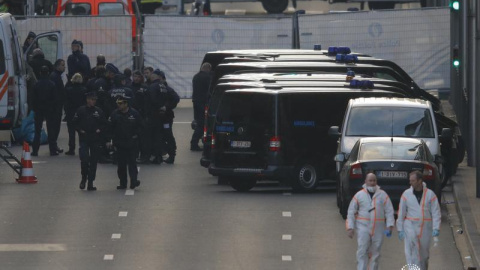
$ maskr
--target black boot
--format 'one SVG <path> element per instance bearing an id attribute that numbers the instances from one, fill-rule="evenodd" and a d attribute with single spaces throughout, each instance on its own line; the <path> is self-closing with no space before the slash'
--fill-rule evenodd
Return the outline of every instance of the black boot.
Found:
<path id="1" fill-rule="evenodd" d="M 66 153 L 65 151 L 65 155 L 73 155 L 71 156 L 75 155 L 75 151 L 73 149 L 75 148 L 72 149 L 71 147 Z"/>
<path id="2" fill-rule="evenodd" d="M 136 181 L 131 183 L 130 188 L 130 189 L 134 189 L 139 186 L 140 186 L 140 180 L 136 180 Z"/>
<path id="3" fill-rule="evenodd" d="M 163 161 L 166 163 L 169 164 L 173 164 L 175 160 L 175 155 L 169 155 L 169 157 Z"/>
<path id="4" fill-rule="evenodd" d="M 86 177 L 82 177 L 81 184 L 80 182 L 79 188 L 83 190 L 84 188 L 85 190 L 86 181 Z"/>

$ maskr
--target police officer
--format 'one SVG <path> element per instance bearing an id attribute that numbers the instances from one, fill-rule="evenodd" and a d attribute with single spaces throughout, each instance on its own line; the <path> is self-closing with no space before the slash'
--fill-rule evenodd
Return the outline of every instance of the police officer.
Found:
<path id="1" fill-rule="evenodd" d="M 202 138 L 203 134 L 204 119 L 205 117 L 204 112 L 205 106 L 207 102 L 208 94 L 211 78 L 211 65 L 208 63 L 203 63 L 200 70 L 193 78 L 192 81 L 193 92 L 192 99 L 194 111 L 194 119 L 196 123 L 195 129 L 191 139 L 190 146 L 190 151 L 200 151 L 202 150 L 198 145 L 199 140 Z"/>
<path id="2" fill-rule="evenodd" d="M 40 138 L 43 121 L 46 120 L 47 131 L 48 135 L 48 141 L 51 155 L 58 155 L 56 147 L 57 147 L 53 134 L 54 134 L 54 121 L 56 120 L 55 113 L 55 83 L 49 79 L 49 68 L 44 65 L 41 69 L 39 81 L 35 85 L 33 91 L 33 110 L 35 113 L 35 132 L 33 144 L 32 156 L 38 156 L 38 152 L 40 145 Z"/>
<path id="3" fill-rule="evenodd" d="M 143 75 L 140 70 L 133 71 L 133 80 L 131 85 L 131 89 L 133 92 L 135 99 L 134 109 L 138 111 L 144 120 L 146 119 L 145 110 L 145 106 L 146 94 L 147 86 L 143 83 L 144 79 Z M 150 156 L 146 156 L 151 152 L 149 150 L 150 146 L 147 134 L 146 124 L 144 124 L 144 128 L 142 131 L 140 138 L 140 158 L 137 162 L 143 164 L 149 163 Z"/>
<path id="4" fill-rule="evenodd" d="M 88 79 L 90 75 L 91 70 L 90 61 L 87 55 L 83 54 L 82 49 L 83 44 L 79 41 L 73 39 L 71 46 L 72 54 L 68 56 L 67 62 L 68 66 L 68 78 L 70 79 L 76 73 L 81 73 L 84 79 Z"/>
<path id="5" fill-rule="evenodd" d="M 179 96 L 174 89 L 169 86 L 166 80 L 166 77 L 164 72 L 157 69 L 157 74 L 159 74 L 161 83 L 166 87 L 167 91 L 166 99 L 165 104 L 165 109 L 166 121 L 163 125 L 162 135 L 164 142 L 166 145 L 166 149 L 169 156 L 164 162 L 168 164 L 173 164 L 175 159 L 177 146 L 176 145 L 176 141 L 173 134 L 173 124 L 174 114 L 173 109 L 175 109 L 180 100 Z"/>
<path id="6" fill-rule="evenodd" d="M 81 171 L 82 179 L 79 186 L 80 189 L 84 189 L 88 178 L 88 185 L 87 190 L 92 191 L 97 189 L 92 185 L 96 177 L 97 164 L 100 152 L 100 146 L 104 140 L 103 136 L 104 136 L 107 126 L 107 121 L 103 112 L 99 107 L 95 106 L 97 97 L 95 92 L 89 92 L 85 94 L 87 103 L 86 105 L 80 107 L 76 112 L 73 118 L 73 122 L 79 135 L 79 142 L 80 146 L 79 150 L 79 154 L 81 162 Z"/>
<path id="7" fill-rule="evenodd" d="M 85 104 L 85 95 L 87 92 L 86 88 L 83 85 L 83 79 L 81 73 L 75 73 L 72 78 L 70 86 L 66 88 L 66 97 L 65 110 L 66 114 L 67 126 L 69 137 L 68 146 L 69 144 L 69 150 L 64 154 L 69 155 L 75 155 L 75 133 L 76 129 L 73 120 L 74 116 L 76 112 L 81 106 Z"/>
<path id="8" fill-rule="evenodd" d="M 59 148 L 57 145 L 57 140 L 60 132 L 61 122 L 65 100 L 65 87 L 63 82 L 62 75 L 65 70 L 65 61 L 62 59 L 58 59 L 54 64 L 54 71 L 50 74 L 50 78 L 55 84 L 55 101 L 53 106 L 54 110 L 53 131 L 47 135 L 52 136 L 52 142 L 54 142 L 56 151 L 52 152 L 51 150 L 51 155 L 58 155 L 59 153 L 63 153 L 63 149 Z"/>
<path id="9" fill-rule="evenodd" d="M 138 138 L 142 128 L 142 119 L 139 113 L 134 109 L 129 107 L 128 100 L 131 99 L 127 96 L 118 96 L 116 103 L 117 103 L 117 109 L 113 111 L 109 119 L 112 134 L 113 144 L 117 151 L 118 164 L 117 165 L 117 173 L 120 180 L 120 184 L 116 189 L 126 189 L 128 180 L 127 177 L 127 166 L 130 179 L 130 188 L 134 189 L 140 185 L 140 181 L 137 178 L 138 173 L 136 159 L 138 152 Z"/>

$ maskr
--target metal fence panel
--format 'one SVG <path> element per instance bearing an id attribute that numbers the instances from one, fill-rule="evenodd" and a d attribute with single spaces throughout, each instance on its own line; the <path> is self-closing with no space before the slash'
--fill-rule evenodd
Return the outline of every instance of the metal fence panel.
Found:
<path id="1" fill-rule="evenodd" d="M 369 54 L 375 57 L 394 61 L 408 73 L 420 87 L 427 89 L 450 88 L 450 16 L 448 7 L 437 9 L 399 10 L 390 10 L 370 12 L 337 13 L 333 14 L 307 15 L 299 17 L 300 33 L 300 47 L 306 49 L 313 48 L 313 44 L 321 44 L 324 49 L 330 46 L 348 46 L 355 52 Z"/>
<path id="2" fill-rule="evenodd" d="M 17 20 L 17 27 L 20 38 L 20 42 L 23 43 L 30 30 L 37 34 L 50 31 L 59 30 L 62 32 L 63 40 L 62 40 L 64 60 L 71 54 L 71 43 L 74 39 L 81 40 L 84 45 L 84 53 L 89 56 L 90 61 L 93 68 L 96 63 L 96 55 L 103 54 L 108 62 L 114 63 L 121 71 L 125 68 L 132 68 L 132 20 L 130 16 L 110 16 L 94 17 L 90 16 L 60 17 L 29 17 L 24 20 Z"/>
<path id="3" fill-rule="evenodd" d="M 165 71 L 168 83 L 173 87 L 182 98 L 189 98 L 192 94 L 191 79 L 198 72 L 205 53 L 210 51 L 232 49 L 254 49 L 271 48 L 286 49 L 291 48 L 291 18 L 261 17 L 211 17 L 159 16 L 145 16 L 145 22 L 144 37 L 145 65 L 160 69 Z"/>

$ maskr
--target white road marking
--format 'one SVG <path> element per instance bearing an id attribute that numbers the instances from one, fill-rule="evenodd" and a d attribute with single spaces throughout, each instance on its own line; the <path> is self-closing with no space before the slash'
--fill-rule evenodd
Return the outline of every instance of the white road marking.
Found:
<path id="1" fill-rule="evenodd" d="M 120 239 L 121 238 L 121 234 L 112 234 L 112 237 L 110 238 L 115 239 Z"/>
<path id="2" fill-rule="evenodd" d="M 282 261 L 292 261 L 292 256 L 286 255 L 282 255 Z"/>
<path id="3" fill-rule="evenodd" d="M 106 254 L 105 256 L 104 254 L 104 260 L 113 260 L 114 256 L 115 255 L 110 254 Z"/>
<path id="4" fill-rule="evenodd" d="M 0 252 L 4 252 L 15 251 L 15 252 L 22 251 L 65 251 L 67 250 L 66 245 L 62 244 L 0 244 Z"/>
<path id="5" fill-rule="evenodd" d="M 282 240 L 292 240 L 292 235 L 282 235 Z"/>
<path id="6" fill-rule="evenodd" d="M 175 124 L 191 124 L 191 122 L 172 122 Z"/>
<path id="7" fill-rule="evenodd" d="M 282 194 L 285 196 L 290 196 L 292 194 L 288 192 L 286 192 Z"/>
<path id="8" fill-rule="evenodd" d="M 282 212 L 282 216 L 285 217 L 292 217 L 292 213 L 290 212 Z"/>
<path id="9" fill-rule="evenodd" d="M 127 217 L 128 212 L 121 211 L 121 213 L 120 211 L 118 216 L 121 217 Z"/>
<path id="10" fill-rule="evenodd" d="M 129 189 L 131 190 L 126 190 L 125 195 L 134 195 L 134 190 L 133 190 Z"/>

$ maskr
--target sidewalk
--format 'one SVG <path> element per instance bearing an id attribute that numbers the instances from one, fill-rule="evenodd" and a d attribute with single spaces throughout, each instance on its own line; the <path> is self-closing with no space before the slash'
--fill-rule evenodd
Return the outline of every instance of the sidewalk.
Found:
<path id="1" fill-rule="evenodd" d="M 480 198 L 476 198 L 476 171 L 475 167 L 468 167 L 465 162 L 458 167 L 457 174 L 452 177 L 453 191 L 457 207 L 457 211 L 463 227 L 464 233 L 466 235 L 473 264 L 478 268 L 480 260 L 480 236 L 479 232 L 480 224 Z"/>

